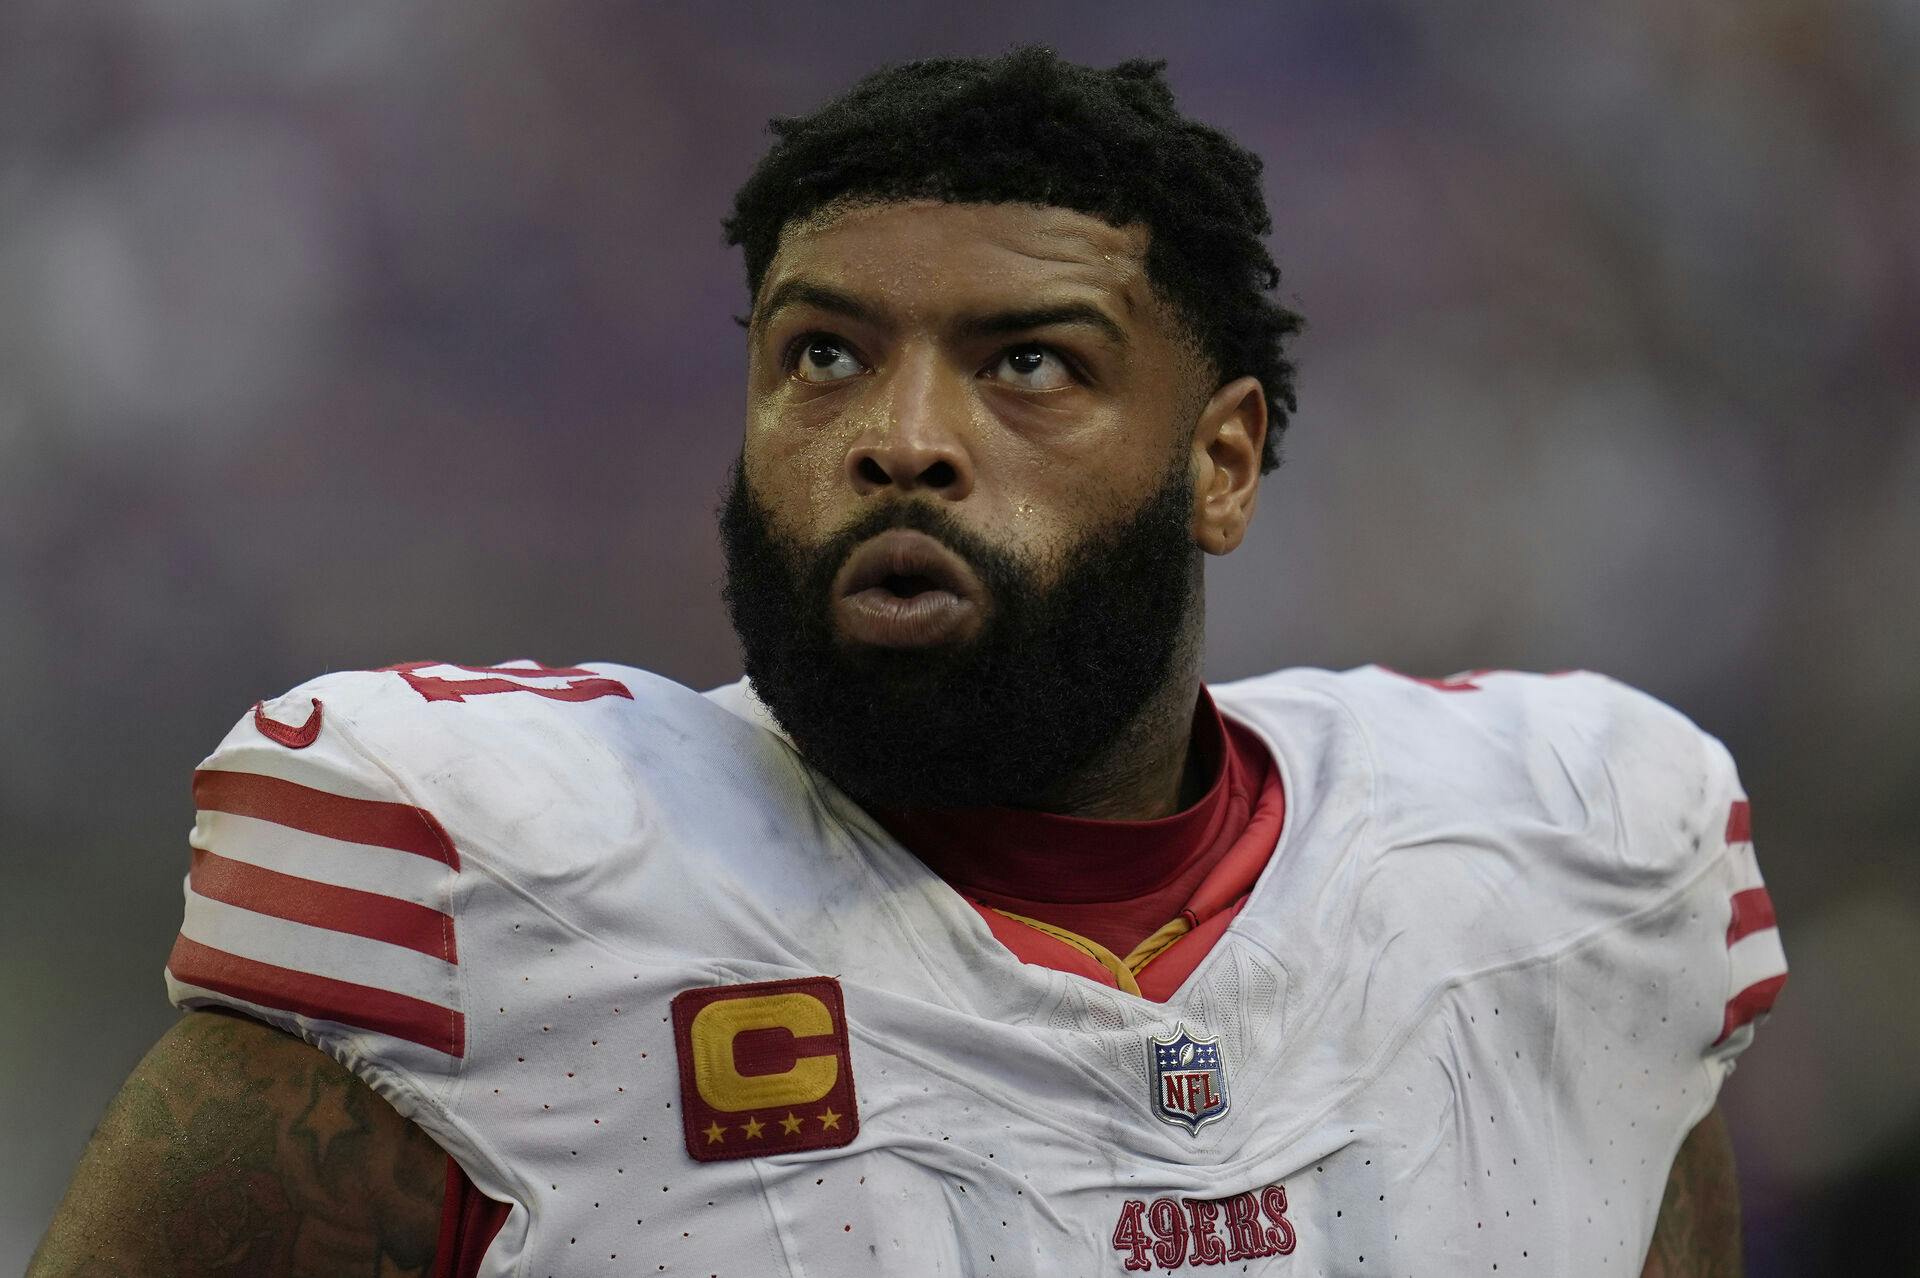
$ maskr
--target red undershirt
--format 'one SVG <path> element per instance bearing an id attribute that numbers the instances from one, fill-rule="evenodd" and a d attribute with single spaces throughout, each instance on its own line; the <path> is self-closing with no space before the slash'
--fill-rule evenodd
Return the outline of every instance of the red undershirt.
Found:
<path id="1" fill-rule="evenodd" d="M 1172 816 L 1150 821 L 1103 821 L 1003 808 L 874 812 L 889 832 L 978 909 L 994 936 L 1021 960 L 1116 986 L 1115 975 L 1079 948 L 998 912 L 1010 911 L 1091 939 L 1122 958 L 1176 916 L 1191 928 L 1135 973 L 1141 996 L 1163 1002 L 1180 987 L 1237 914 L 1275 849 L 1284 817 L 1284 795 L 1268 749 L 1252 731 L 1221 716 L 1204 689 L 1194 716 L 1193 745 L 1212 784 L 1198 803 Z M 510 1209 L 481 1195 L 450 1157 L 440 1235 L 432 1278 L 472 1276 Z"/>
<path id="2" fill-rule="evenodd" d="M 1192 928 L 1136 974 L 1142 996 L 1161 1002 L 1176 991 L 1238 911 L 1275 848 L 1284 816 L 1284 794 L 1267 748 L 1251 730 L 1223 718 L 1203 689 L 1194 717 L 1193 746 L 1213 781 L 1202 799 L 1180 813 L 1150 821 L 1104 821 L 1005 808 L 874 812 L 891 834 L 979 909 L 996 937 L 1024 961 L 1077 973 L 1111 986 L 1116 983 L 1109 970 L 1073 946 L 997 913 L 1008 910 L 1092 939 L 1122 958 L 1170 920 L 1182 915 Z"/>

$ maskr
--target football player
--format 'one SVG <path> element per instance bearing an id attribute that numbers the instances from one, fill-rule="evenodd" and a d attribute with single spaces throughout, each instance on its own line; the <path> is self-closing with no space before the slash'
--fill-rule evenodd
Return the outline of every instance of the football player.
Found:
<path id="1" fill-rule="evenodd" d="M 1284 343 L 1301 321 L 1277 302 L 1256 157 L 1177 111 L 1157 63 L 1090 70 L 1029 50 L 891 67 L 777 134 L 725 226 L 747 258 L 750 368 L 744 442 L 721 515 L 729 603 L 749 678 L 705 696 L 627 666 L 415 663 L 320 678 L 247 712 L 196 774 L 191 874 L 166 984 L 186 1015 L 146 1057 L 103 1119 L 34 1264 L 33 1274 L 1118 1274 L 1214 1267 L 1261 1274 L 1734 1274 L 1738 1208 L 1716 1092 L 1785 978 L 1777 931 L 1752 852 L 1748 806 L 1726 751 L 1675 711 L 1599 675 L 1290 670 L 1212 689 L 1202 685 L 1202 558 L 1240 545 L 1295 398 Z"/>

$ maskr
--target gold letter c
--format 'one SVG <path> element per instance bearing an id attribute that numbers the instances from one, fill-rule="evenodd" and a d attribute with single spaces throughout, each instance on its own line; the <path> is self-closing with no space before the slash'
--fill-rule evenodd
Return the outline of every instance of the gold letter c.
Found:
<path id="1" fill-rule="evenodd" d="M 707 1004 L 693 1018 L 688 1031 L 696 1089 L 703 1100 L 718 1111 L 733 1112 L 812 1103 L 829 1093 L 837 1080 L 839 1059 L 831 1052 L 799 1057 L 791 1068 L 781 1073 L 741 1075 L 735 1066 L 734 1039 L 748 1030 L 784 1028 L 797 1038 L 833 1035 L 835 1028 L 831 1011 L 818 997 L 793 991 L 779 994 L 718 1000 Z"/>

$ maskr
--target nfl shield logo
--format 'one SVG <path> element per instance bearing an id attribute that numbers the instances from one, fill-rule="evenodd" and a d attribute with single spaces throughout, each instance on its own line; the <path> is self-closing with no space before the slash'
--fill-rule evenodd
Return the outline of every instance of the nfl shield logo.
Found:
<path id="1" fill-rule="evenodd" d="M 1217 1038 L 1196 1038 L 1180 1023 L 1171 1037 L 1150 1039 L 1152 1104 L 1155 1115 L 1163 1121 L 1185 1127 L 1195 1135 L 1201 1127 L 1225 1116 L 1230 1103 L 1225 1069 Z"/>

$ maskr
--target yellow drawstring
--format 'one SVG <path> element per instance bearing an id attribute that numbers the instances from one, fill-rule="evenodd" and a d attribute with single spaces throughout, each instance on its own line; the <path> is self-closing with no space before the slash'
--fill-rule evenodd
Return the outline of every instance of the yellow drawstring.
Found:
<path id="1" fill-rule="evenodd" d="M 1123 959 L 1098 942 L 1067 929 L 1010 911 L 994 907 L 996 913 L 1056 939 L 1086 954 L 1109 971 L 1119 989 L 1136 996 L 1142 995 L 1136 977 L 1150 963 L 1182 936 L 1192 929 L 1184 915 L 1177 916 L 1142 941 Z"/>

